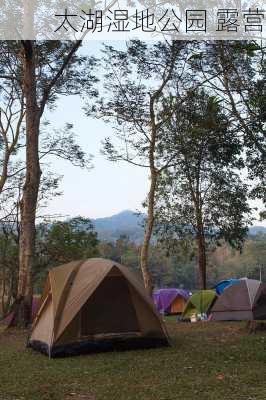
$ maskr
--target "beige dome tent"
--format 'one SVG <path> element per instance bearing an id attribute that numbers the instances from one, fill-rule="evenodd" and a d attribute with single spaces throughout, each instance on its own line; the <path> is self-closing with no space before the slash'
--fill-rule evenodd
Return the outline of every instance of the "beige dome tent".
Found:
<path id="1" fill-rule="evenodd" d="M 77 261 L 52 269 L 49 273 L 36 317 L 34 321 L 28 345 L 47 354 L 51 357 L 62 354 L 72 354 L 84 352 L 134 348 L 153 347 L 167 345 L 168 341 L 167 335 L 161 320 L 140 282 L 136 278 L 127 268 L 110 260 L 96 258 L 83 261 Z"/>

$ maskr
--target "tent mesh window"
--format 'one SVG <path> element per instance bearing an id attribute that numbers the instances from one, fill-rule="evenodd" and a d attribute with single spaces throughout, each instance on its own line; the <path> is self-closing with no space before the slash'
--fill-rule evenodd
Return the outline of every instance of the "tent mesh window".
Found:
<path id="1" fill-rule="evenodd" d="M 133 305 L 129 289 L 126 279 L 121 276 L 110 276 L 105 278 L 87 302 L 82 308 L 81 313 L 81 336 L 102 334 L 119 333 L 139 332 L 139 326 L 134 306 Z"/>

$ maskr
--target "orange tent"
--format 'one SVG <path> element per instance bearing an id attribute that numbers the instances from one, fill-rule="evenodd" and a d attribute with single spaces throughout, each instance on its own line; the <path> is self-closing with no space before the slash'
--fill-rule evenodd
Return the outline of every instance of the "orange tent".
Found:
<path id="1" fill-rule="evenodd" d="M 183 312 L 185 308 L 187 302 L 185 298 L 181 296 L 177 296 L 173 302 L 172 303 L 170 307 L 170 314 L 178 314 Z"/>

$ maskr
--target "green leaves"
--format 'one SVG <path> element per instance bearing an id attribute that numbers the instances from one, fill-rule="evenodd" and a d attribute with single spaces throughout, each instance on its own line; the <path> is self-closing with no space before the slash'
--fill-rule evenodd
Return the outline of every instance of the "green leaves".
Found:
<path id="1" fill-rule="evenodd" d="M 44 236 L 40 238 L 42 244 L 43 240 L 46 250 L 46 256 L 48 257 L 50 265 L 56 265 L 61 264 L 75 260 L 87 258 L 95 256 L 98 254 L 97 246 L 98 244 L 97 235 L 90 220 L 81 217 L 77 217 L 65 222 L 60 222 L 60 221 L 53 223 L 50 227 L 46 225 L 46 231 Z"/>

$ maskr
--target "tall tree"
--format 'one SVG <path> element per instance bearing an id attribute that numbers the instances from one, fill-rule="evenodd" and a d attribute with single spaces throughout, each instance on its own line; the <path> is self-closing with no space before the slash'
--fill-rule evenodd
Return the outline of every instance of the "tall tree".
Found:
<path id="1" fill-rule="evenodd" d="M 25 100 L 26 168 L 24 189 L 20 205 L 21 211 L 21 224 L 19 270 L 18 290 L 14 323 L 25 326 L 29 323 L 31 315 L 31 304 L 32 294 L 31 273 L 34 259 L 36 207 L 37 203 L 41 172 L 39 156 L 39 140 L 41 119 L 46 108 L 54 106 L 58 96 L 64 94 L 79 94 L 91 85 L 90 76 L 88 72 L 84 75 L 83 68 L 90 67 L 94 61 L 82 56 L 75 54 L 81 45 L 81 41 L 73 42 L 44 42 L 22 41 L 20 42 L 2 42 L 1 46 L 4 54 L 10 61 L 6 66 L 5 70 L 1 77 L 4 80 L 13 80 L 17 82 Z"/>
<path id="2" fill-rule="evenodd" d="M 148 263 L 149 248 L 154 222 L 154 203 L 159 175 L 175 160 L 175 155 L 171 154 L 169 158 L 165 157 L 163 161 L 159 154 L 164 142 L 164 126 L 170 117 L 176 103 L 180 101 L 180 97 L 172 98 L 172 103 L 167 113 L 162 113 L 164 101 L 169 96 L 174 85 L 179 86 L 180 94 L 184 89 L 185 83 L 190 84 L 185 79 L 188 55 L 191 44 L 184 42 L 180 42 L 148 44 L 134 39 L 128 45 L 126 50 L 119 50 L 109 46 L 105 46 L 104 71 L 103 84 L 100 89 L 102 95 L 96 104 L 88 107 L 87 114 L 98 118 L 102 118 L 108 123 L 113 123 L 118 141 L 112 141 L 108 137 L 104 144 L 104 152 L 111 161 L 124 161 L 133 165 L 148 169 L 150 182 L 147 198 L 147 218 L 145 228 L 145 233 L 141 253 L 140 261 L 145 287 L 151 295 L 153 285 Z"/>
<path id="3" fill-rule="evenodd" d="M 160 238 L 170 244 L 185 238 L 197 241 L 198 257 L 199 287 L 206 290 L 207 242 L 212 241 L 226 240 L 233 246 L 240 249 L 247 231 L 248 216 L 250 211 L 247 201 L 247 186 L 242 183 L 237 173 L 237 169 L 244 167 L 241 157 L 241 143 L 233 133 L 229 120 L 223 112 L 222 107 L 216 99 L 208 95 L 203 91 L 195 91 L 182 103 L 165 128 L 165 150 L 169 154 L 178 154 L 179 162 L 166 170 L 161 176 L 156 205 L 157 230 Z"/>

